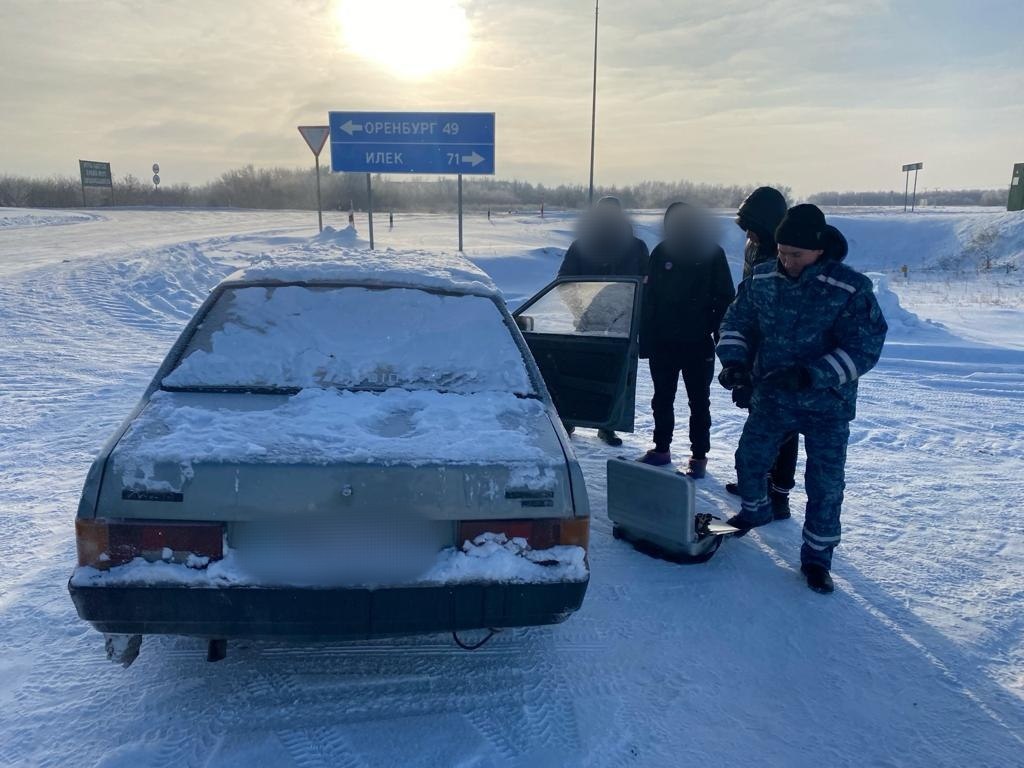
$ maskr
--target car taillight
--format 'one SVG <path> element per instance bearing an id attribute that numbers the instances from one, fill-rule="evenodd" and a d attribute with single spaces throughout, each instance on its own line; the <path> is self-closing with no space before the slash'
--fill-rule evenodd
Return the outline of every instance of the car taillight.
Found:
<path id="1" fill-rule="evenodd" d="M 486 533 L 505 534 L 509 539 L 519 537 L 525 539 L 533 550 L 544 550 L 556 545 L 573 545 L 587 548 L 589 541 L 589 517 L 566 519 L 536 519 L 460 521 L 458 541 L 459 545 L 466 541 L 473 541 L 476 537 Z"/>
<path id="2" fill-rule="evenodd" d="M 129 562 L 138 556 L 153 561 L 170 559 L 176 562 L 185 562 L 190 555 L 215 560 L 223 558 L 223 540 L 224 526 L 220 523 L 165 521 L 147 521 L 143 522 L 100 519 L 76 519 L 76 540 L 79 565 L 103 569 Z"/>

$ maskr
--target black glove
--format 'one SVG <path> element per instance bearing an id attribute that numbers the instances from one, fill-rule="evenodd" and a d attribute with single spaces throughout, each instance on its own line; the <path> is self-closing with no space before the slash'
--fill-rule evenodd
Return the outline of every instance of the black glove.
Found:
<path id="1" fill-rule="evenodd" d="M 812 381 L 810 372 L 807 368 L 800 366 L 794 366 L 772 372 L 763 378 L 763 382 L 777 388 L 793 392 L 809 389 Z"/>
<path id="2" fill-rule="evenodd" d="M 738 407 L 742 409 L 749 409 L 750 407 L 753 389 L 749 386 L 740 386 L 733 389 L 731 393 L 733 403 Z"/>
<path id="3" fill-rule="evenodd" d="M 737 365 L 726 365 L 718 376 L 718 380 L 722 387 L 730 391 L 742 386 L 748 386 L 751 384 L 750 373 L 745 367 Z"/>

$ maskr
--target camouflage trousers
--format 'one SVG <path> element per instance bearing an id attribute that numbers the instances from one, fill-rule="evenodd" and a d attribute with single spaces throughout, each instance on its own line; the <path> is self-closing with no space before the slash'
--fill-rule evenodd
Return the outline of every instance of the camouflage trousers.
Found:
<path id="1" fill-rule="evenodd" d="M 807 499 L 801 556 L 801 563 L 816 563 L 830 569 L 833 551 L 841 539 L 840 517 L 845 485 L 845 467 L 849 433 L 849 422 L 832 416 L 789 408 L 757 398 L 744 427 L 735 458 L 739 490 L 743 501 L 742 516 L 756 524 L 770 521 L 772 515 L 768 494 L 767 479 L 781 445 L 790 434 L 797 432 L 803 435 L 806 455 L 805 488 Z"/>

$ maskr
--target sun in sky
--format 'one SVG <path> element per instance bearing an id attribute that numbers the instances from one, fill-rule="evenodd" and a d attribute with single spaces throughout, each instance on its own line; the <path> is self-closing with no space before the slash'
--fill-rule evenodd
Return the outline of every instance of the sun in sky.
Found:
<path id="1" fill-rule="evenodd" d="M 458 0 L 338 0 L 335 7 L 335 20 L 343 43 L 348 50 L 363 58 L 377 63 L 404 78 L 417 79 L 454 68 L 462 62 L 469 50 L 470 32 L 465 10 Z"/>

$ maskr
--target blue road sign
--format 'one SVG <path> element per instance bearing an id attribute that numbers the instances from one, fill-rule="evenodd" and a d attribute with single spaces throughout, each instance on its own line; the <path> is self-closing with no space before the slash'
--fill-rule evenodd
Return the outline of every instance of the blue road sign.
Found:
<path id="1" fill-rule="evenodd" d="M 387 112 L 330 112 L 329 117 L 332 172 L 489 175 L 495 173 L 495 118 L 493 113 L 409 113 Z"/>

